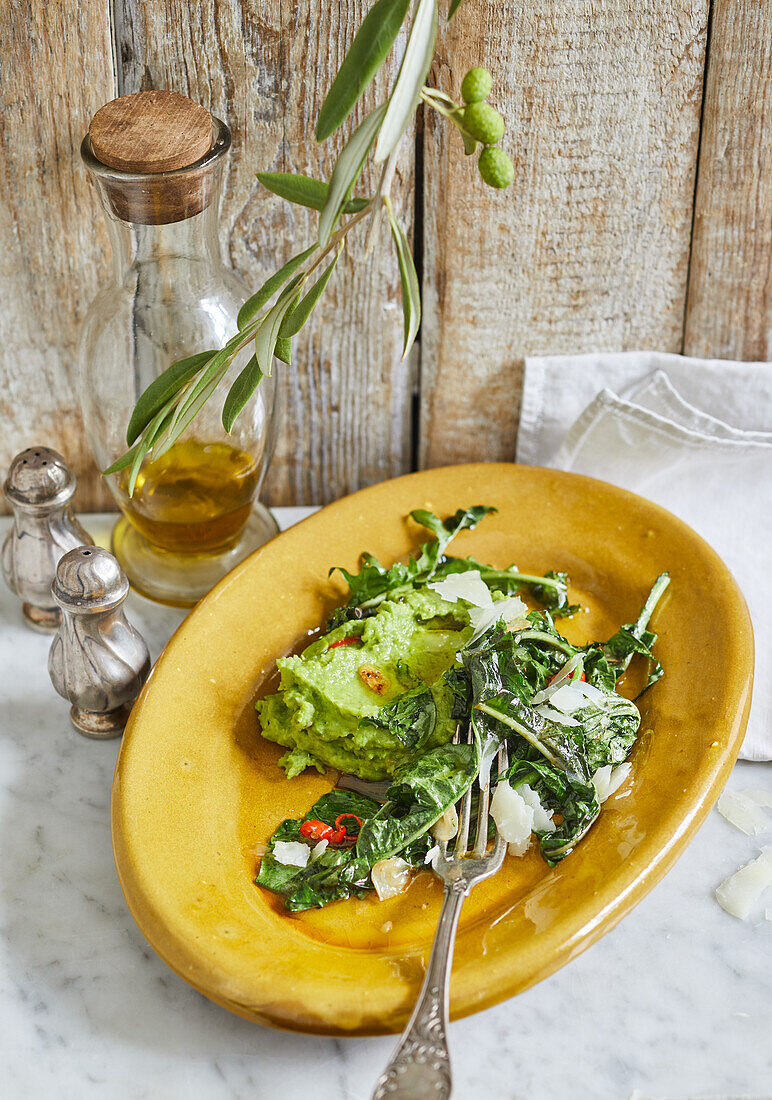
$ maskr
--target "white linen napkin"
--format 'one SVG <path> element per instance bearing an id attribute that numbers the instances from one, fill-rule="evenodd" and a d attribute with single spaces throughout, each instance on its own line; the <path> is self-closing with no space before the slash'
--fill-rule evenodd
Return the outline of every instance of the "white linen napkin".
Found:
<path id="1" fill-rule="evenodd" d="M 714 547 L 732 571 L 748 601 L 756 639 L 756 669 L 752 710 L 741 757 L 750 760 L 772 760 L 772 479 L 772 365 L 693 359 L 667 354 L 644 352 L 529 358 L 526 362 L 517 451 L 517 461 L 569 470 L 605 480 L 649 498 L 682 518 Z"/>

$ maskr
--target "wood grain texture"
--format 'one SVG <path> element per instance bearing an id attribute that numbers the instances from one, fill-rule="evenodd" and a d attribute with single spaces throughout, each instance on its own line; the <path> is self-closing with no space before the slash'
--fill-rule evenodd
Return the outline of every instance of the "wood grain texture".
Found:
<path id="1" fill-rule="evenodd" d="M 0 38 L 4 57 L 0 69 L 0 192 L 0 325 L 3 335 L 0 363 L 2 432 L 0 436 L 0 468 L 4 471 L 14 454 L 33 443 L 44 443 L 62 452 L 79 479 L 78 507 L 85 511 L 107 506 L 109 494 L 98 478 L 85 437 L 78 400 L 75 359 L 78 325 L 109 269 L 109 250 L 101 212 L 78 151 L 93 111 L 115 94 L 111 61 L 109 2 L 56 2 L 14 0 L 0 5 Z"/>
<path id="2" fill-rule="evenodd" d="M 758 0 L 714 0 L 704 105 L 685 334 L 685 353 L 705 357 L 767 360 L 772 357 L 772 65 L 772 4 Z"/>
<path id="3" fill-rule="evenodd" d="M 522 360 L 528 354 L 647 348 L 681 351 L 709 0 L 644 0 L 633 5 L 616 0 L 543 0 L 522 6 L 491 0 L 483 4 L 465 3 L 440 43 L 434 73 L 438 86 L 458 94 L 464 70 L 486 58 L 495 79 L 491 98 L 508 120 L 504 145 L 516 164 L 515 184 L 503 194 L 489 191 L 478 178 L 475 163 L 462 157 L 459 139 L 435 116 L 427 117 L 424 182 L 424 317 L 421 372 L 421 464 L 436 465 L 452 461 L 513 458 Z"/>
<path id="4" fill-rule="evenodd" d="M 102 163 L 126 172 L 155 173 L 168 172 L 191 165 L 205 155 L 212 147 L 212 120 L 210 112 L 187 97 L 175 92 L 148 90 L 126 95 L 112 100 L 97 111 L 89 126 L 89 136 L 93 153 Z"/>
<path id="5" fill-rule="evenodd" d="M 506 147 L 516 162 L 515 184 L 503 194 L 487 189 L 442 119 L 427 115 L 419 194 L 412 194 L 413 143 L 406 141 L 394 188 L 396 210 L 410 231 L 415 201 L 423 212 L 424 320 L 421 336 L 419 465 L 513 457 L 522 361 L 526 354 L 650 347 L 720 357 L 772 359 L 772 156 L 768 134 L 772 103 L 772 5 L 755 0 L 714 0 L 704 105 L 702 91 L 709 0 L 537 0 L 515 7 L 506 0 L 466 0 L 452 25 L 441 28 L 433 80 L 456 95 L 467 67 L 484 62 L 494 73 L 493 101 L 507 117 Z M 78 326 L 110 264 L 102 215 L 77 152 L 93 111 L 116 94 L 164 87 L 188 94 L 228 121 L 234 140 L 221 222 L 224 250 L 234 267 L 254 286 L 313 237 L 316 214 L 283 203 L 256 184 L 257 169 L 328 175 L 340 142 L 315 143 L 312 136 L 319 105 L 371 0 L 288 4 L 280 0 L 34 0 L 1 4 L 0 131 L 2 146 L 0 221 L 0 321 L 3 325 L 0 469 L 19 450 L 37 440 L 61 449 L 79 476 L 78 507 L 90 511 L 110 502 L 89 455 L 76 394 L 75 355 Z M 321 502 L 411 468 L 415 372 L 400 362 L 399 279 L 386 237 L 380 252 L 361 263 L 346 255 L 327 292 L 326 305 L 299 340 L 292 369 L 282 367 L 283 424 L 266 496 L 275 503 Z M 392 64 L 357 111 L 357 120 L 384 95 Z M 352 244 L 357 258 L 365 251 L 361 235 Z"/>
<path id="6" fill-rule="evenodd" d="M 303 172 L 328 178 L 340 142 L 331 140 L 318 147 L 313 138 L 316 114 L 370 0 L 348 0 L 334 5 L 318 0 L 295 5 L 273 0 L 163 0 L 116 0 L 118 53 L 122 60 L 121 91 L 164 87 L 192 96 L 227 122 L 233 132 L 233 150 L 225 190 L 221 223 L 223 247 L 233 266 L 256 288 L 282 262 L 314 240 L 317 214 L 287 205 L 260 187 L 254 176 L 258 170 Z M 412 381 L 408 367 L 400 363 L 402 333 L 397 265 L 388 247 L 366 261 L 354 264 L 351 255 L 343 257 L 321 308 L 298 339 L 292 368 L 280 369 L 284 413 L 278 445 L 264 497 L 272 503 L 322 502 L 409 469 Z M 394 190 L 396 208 L 409 231 L 412 223 L 412 143 L 406 140 Z M 357 121 L 383 97 L 392 69 L 380 75 L 356 111 Z M 361 258 L 364 244 L 360 235 L 353 243 L 353 254 Z"/>

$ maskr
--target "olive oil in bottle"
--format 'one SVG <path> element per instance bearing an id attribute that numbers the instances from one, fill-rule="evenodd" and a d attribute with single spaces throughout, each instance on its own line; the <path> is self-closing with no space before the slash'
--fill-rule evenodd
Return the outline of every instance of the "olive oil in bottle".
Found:
<path id="1" fill-rule="evenodd" d="M 252 456 L 223 442 L 203 442 L 192 439 L 176 443 L 157 459 L 141 468 L 132 498 L 126 498 L 123 508 L 132 524 L 153 544 L 175 554 L 209 553 L 227 547 L 239 537 L 249 516 L 257 487 L 258 468 Z M 124 490 L 128 485 L 128 471 L 123 472 Z"/>

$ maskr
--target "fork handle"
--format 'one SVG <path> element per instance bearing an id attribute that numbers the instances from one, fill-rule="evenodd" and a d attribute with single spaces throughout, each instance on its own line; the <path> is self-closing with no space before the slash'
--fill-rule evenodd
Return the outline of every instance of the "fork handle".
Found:
<path id="1" fill-rule="evenodd" d="M 457 926 L 465 892 L 461 881 L 447 885 L 425 977 L 414 1011 L 389 1063 L 376 1084 L 371 1100 L 448 1100 L 451 1094 L 451 1073 L 447 1036 L 449 996 L 448 989 Z"/>

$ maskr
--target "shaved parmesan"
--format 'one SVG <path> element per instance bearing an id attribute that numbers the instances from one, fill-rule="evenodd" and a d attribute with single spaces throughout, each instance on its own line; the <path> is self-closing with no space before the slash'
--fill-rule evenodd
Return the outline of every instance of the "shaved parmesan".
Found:
<path id="1" fill-rule="evenodd" d="M 451 805 L 435 823 L 430 830 L 433 837 L 437 840 L 449 840 L 456 836 L 459 824 L 458 815 L 455 806 Z"/>
<path id="2" fill-rule="evenodd" d="M 750 792 L 725 790 L 718 799 L 717 808 L 720 814 L 735 827 L 747 835 L 756 835 L 769 827 L 769 818 Z"/>
<path id="3" fill-rule="evenodd" d="M 469 611 L 469 620 L 475 630 L 468 644 L 474 641 L 493 625 L 501 619 L 507 622 L 524 616 L 527 612 L 527 608 L 519 596 L 511 596 L 501 600 L 493 602 L 489 607 L 472 607 Z"/>
<path id="4" fill-rule="evenodd" d="M 772 847 L 765 847 L 758 858 L 745 865 L 721 883 L 715 892 L 716 899 L 723 909 L 731 915 L 743 920 L 747 919 L 755 903 L 764 891 L 772 885 Z"/>
<path id="5" fill-rule="evenodd" d="M 583 658 L 582 654 L 575 654 L 552 679 L 547 687 L 536 693 L 533 698 L 533 703 L 537 704 L 547 700 L 571 679 L 572 675 L 583 662 Z"/>
<path id="6" fill-rule="evenodd" d="M 461 573 L 455 573 L 440 581 L 428 583 L 427 587 L 436 592 L 443 599 L 449 602 L 457 602 L 461 599 L 476 607 L 489 607 L 493 602 L 491 593 L 488 587 L 482 579 L 479 570 L 471 570 Z"/>
<path id="7" fill-rule="evenodd" d="M 578 720 L 563 712 L 545 704 L 536 707 L 534 711 L 547 720 L 569 726 L 575 727 L 580 725 Z"/>
<path id="8" fill-rule="evenodd" d="M 321 839 L 314 847 L 311 852 L 311 861 L 315 860 L 321 856 L 327 848 L 329 843 L 327 839 Z"/>
<path id="9" fill-rule="evenodd" d="M 523 799 L 533 810 L 533 830 L 539 832 L 554 832 L 556 828 L 553 818 L 553 811 L 545 809 L 540 800 L 536 792 L 527 784 L 523 784 L 517 789 Z"/>
<path id="10" fill-rule="evenodd" d="M 440 849 L 438 844 L 435 844 L 427 853 L 424 860 L 424 865 L 431 865 L 436 871 L 437 864 L 440 854 Z"/>
<path id="11" fill-rule="evenodd" d="M 551 832 L 555 830 L 552 814 L 544 809 L 536 793 L 529 785 L 523 784 L 515 791 L 506 780 L 497 785 L 491 803 L 491 813 L 500 836 L 508 842 L 510 855 L 521 856 L 529 849 L 531 842 L 531 835 L 534 830 Z"/>
<path id="12" fill-rule="evenodd" d="M 496 786 L 491 803 L 491 813 L 499 834 L 509 845 L 510 854 L 520 856 L 524 854 L 530 845 L 534 819 L 534 812 L 518 791 L 513 790 L 508 781 L 503 781 Z"/>
<path id="13" fill-rule="evenodd" d="M 273 852 L 273 858 L 278 862 L 284 865 L 290 866 L 305 867 L 309 861 L 311 850 L 307 845 L 299 842 L 285 841 L 278 841 L 274 843 Z"/>
<path id="14" fill-rule="evenodd" d="M 495 739 L 491 738 L 484 745 L 481 756 L 481 761 L 478 776 L 479 785 L 482 790 L 489 786 L 491 768 L 493 759 L 498 750 L 499 744 Z"/>
<path id="15" fill-rule="evenodd" d="M 410 867 L 405 860 L 400 857 L 396 857 L 378 861 L 373 867 L 371 873 L 371 880 L 380 900 L 385 900 L 403 892 L 409 884 L 410 878 Z"/>
<path id="16" fill-rule="evenodd" d="M 624 763 L 612 768 L 609 764 L 596 770 L 591 779 L 591 783 L 595 788 L 598 798 L 601 803 L 608 799 L 626 780 L 632 769 L 631 763 Z"/>
<path id="17" fill-rule="evenodd" d="M 572 682 L 571 687 L 591 701 L 602 707 L 607 702 L 609 697 L 607 693 L 601 690 L 593 685 L 580 680 Z"/>
<path id="18" fill-rule="evenodd" d="M 583 695 L 577 691 L 574 684 L 565 683 L 547 697 L 550 705 L 565 714 L 572 714 L 573 712 L 586 706 L 586 701 Z"/>

